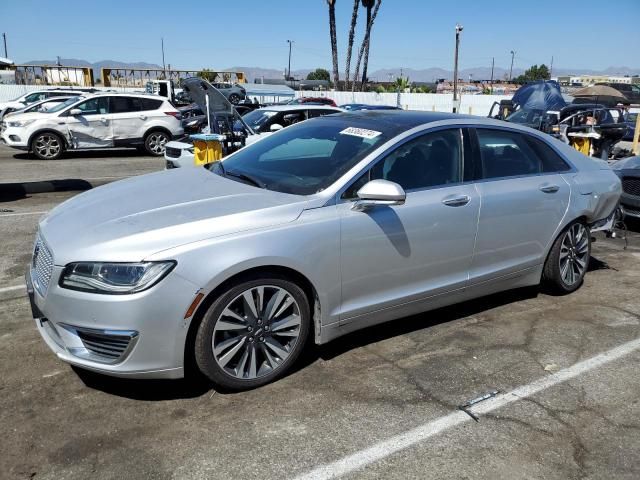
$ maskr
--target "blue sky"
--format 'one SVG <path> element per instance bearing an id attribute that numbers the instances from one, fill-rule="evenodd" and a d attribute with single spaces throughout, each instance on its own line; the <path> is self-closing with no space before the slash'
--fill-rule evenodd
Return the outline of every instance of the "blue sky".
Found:
<path id="1" fill-rule="evenodd" d="M 93 62 L 101 60 L 142 61 L 161 64 L 160 38 L 164 36 L 166 61 L 176 68 L 221 68 L 244 66 L 285 69 L 288 52 L 287 39 L 294 40 L 292 69 L 331 66 L 326 0 L 237 0 L 215 1 L 115 0 L 95 2 L 71 0 L 58 1 L 0 0 L 0 32 L 7 32 L 9 56 L 18 62 L 60 57 L 84 59 Z M 555 66 L 566 68 L 588 68 L 601 69 L 611 66 L 640 67 L 640 27 L 640 0 L 582 0 L 578 3 L 553 0 L 481 2 L 477 1 L 383 0 L 374 29 L 370 58 L 370 71 L 382 68 L 453 68 L 454 23 L 459 22 L 464 26 L 460 58 L 461 68 L 488 66 L 493 55 L 497 66 L 508 68 L 512 49 L 516 51 L 515 66 L 524 68 L 535 63 L 549 63 L 553 54 Z M 340 65 L 344 60 L 353 0 L 337 0 L 337 21 Z M 361 9 L 360 28 L 366 17 Z M 356 46 L 363 35 L 359 29 Z"/>

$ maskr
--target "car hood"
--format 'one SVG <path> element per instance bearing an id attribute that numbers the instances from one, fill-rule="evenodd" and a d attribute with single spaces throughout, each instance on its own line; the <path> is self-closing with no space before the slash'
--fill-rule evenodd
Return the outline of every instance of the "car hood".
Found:
<path id="1" fill-rule="evenodd" d="M 202 168 L 187 169 L 183 168 L 145 175 L 112 183 L 78 195 L 55 208 L 39 222 L 41 234 L 52 251 L 55 265 L 63 265 L 75 261 L 140 261 L 157 252 L 205 239 L 292 222 L 297 219 L 307 204 L 306 198 L 262 189 L 221 177 Z"/>
<path id="2" fill-rule="evenodd" d="M 611 167 L 613 170 L 640 169 L 640 156 L 636 156 L 634 157 L 630 157 L 619 160 L 612 165 Z"/>
<path id="3" fill-rule="evenodd" d="M 35 119 L 42 118 L 43 113 L 41 112 L 31 112 L 27 113 L 13 112 L 14 113 L 7 114 L 5 118 L 8 118 L 10 115 L 12 121 L 22 121 L 31 119 Z M 21 108 L 25 108 L 24 106 Z"/>

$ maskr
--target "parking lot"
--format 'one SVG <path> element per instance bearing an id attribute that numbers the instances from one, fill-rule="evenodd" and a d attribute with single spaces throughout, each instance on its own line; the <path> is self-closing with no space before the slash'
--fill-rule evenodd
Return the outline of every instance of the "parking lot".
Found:
<path id="1" fill-rule="evenodd" d="M 173 381 L 138 381 L 110 378 L 70 368 L 51 353 L 35 329 L 27 298 L 19 296 L 39 217 L 79 191 L 64 191 L 76 184 L 78 188 L 162 169 L 163 160 L 138 154 L 134 150 L 100 153 L 75 152 L 62 161 L 42 162 L 0 146 L 0 182 L 54 182 L 59 191 L 32 194 L 15 188 L 0 200 L 0 382 L 0 477 L 48 479 L 123 478 L 398 478 L 441 478 L 640 479 L 640 297 L 640 225 L 631 223 L 626 251 L 623 240 L 596 235 L 589 272 L 582 288 L 570 296 L 554 297 L 529 289 L 513 291 L 369 328 L 307 351 L 294 373 L 271 385 L 235 395 L 216 391 L 201 379 Z M 477 422 L 457 406 L 495 389 L 499 395 L 476 405 Z"/>

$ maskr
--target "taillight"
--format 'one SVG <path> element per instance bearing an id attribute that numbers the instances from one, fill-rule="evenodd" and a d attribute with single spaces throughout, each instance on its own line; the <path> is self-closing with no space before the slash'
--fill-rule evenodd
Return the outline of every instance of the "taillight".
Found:
<path id="1" fill-rule="evenodd" d="M 180 112 L 176 111 L 165 111 L 164 113 L 167 115 L 172 116 L 178 120 L 181 120 L 182 117 Z"/>

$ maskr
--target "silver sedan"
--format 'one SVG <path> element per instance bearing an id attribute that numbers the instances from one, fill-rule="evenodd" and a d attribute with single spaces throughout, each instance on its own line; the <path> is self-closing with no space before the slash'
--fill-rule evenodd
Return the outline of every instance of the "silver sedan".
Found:
<path id="1" fill-rule="evenodd" d="M 207 169 L 176 169 L 125 180 L 81 194 L 55 208 L 40 223 L 27 280 L 36 325 L 49 347 L 63 360 L 77 366 L 117 376 L 148 378 L 182 378 L 188 365 L 195 365 L 218 386 L 238 390 L 264 385 L 287 372 L 310 340 L 319 345 L 357 329 L 504 290 L 541 284 L 563 295 L 580 287 L 589 264 L 591 229 L 601 228 L 611 219 L 621 192 L 620 181 L 604 162 L 587 157 L 550 137 L 525 127 L 482 118 L 436 113 L 373 111 L 325 116 L 294 125 L 237 152 Z"/>

